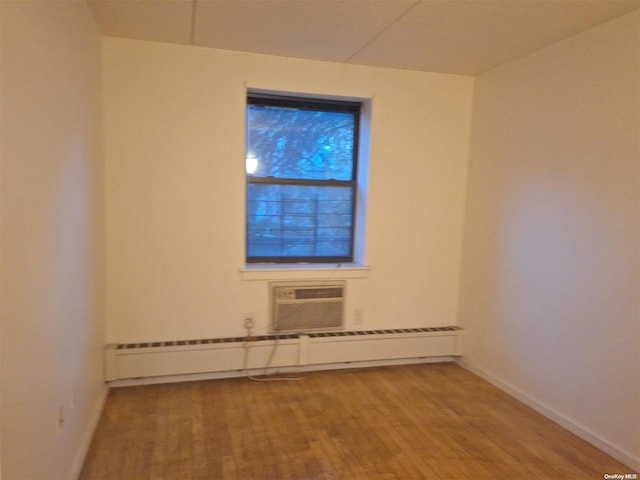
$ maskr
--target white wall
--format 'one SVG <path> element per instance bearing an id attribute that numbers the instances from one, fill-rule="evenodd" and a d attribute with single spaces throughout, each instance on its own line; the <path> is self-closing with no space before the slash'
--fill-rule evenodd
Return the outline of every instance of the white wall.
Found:
<path id="1" fill-rule="evenodd" d="M 2 248 L 1 253 L 2 306 L 1 371 L 1 475 L 4 480 L 22 479 L 64 479 L 77 477 L 104 395 L 101 355 L 104 333 L 101 311 L 101 169 L 101 41 L 85 1 L 18 2 L 2 1 L 1 6 L 1 161 Z M 63 407 L 65 422 L 61 427 L 58 423 L 58 408 Z"/>
<path id="2" fill-rule="evenodd" d="M 366 263 L 372 267 L 368 278 L 348 280 L 348 329 L 449 325 L 457 322 L 457 303 L 466 174 L 473 80 L 468 77 L 343 65 L 121 39 L 107 38 L 104 43 L 107 249 L 107 342 L 129 342 L 243 335 L 242 312 L 254 312 L 259 330 L 267 328 L 267 280 L 243 280 L 238 270 L 244 266 L 244 114 L 247 87 L 373 99 L 372 130 Z M 364 325 L 353 325 L 353 310 L 363 310 Z"/>
<path id="3" fill-rule="evenodd" d="M 505 387 L 636 468 L 640 468 L 640 389 L 639 236 L 640 32 L 640 15 L 635 12 L 477 77 L 471 153 L 461 297 L 461 323 L 466 331 L 466 360 L 473 369 Z"/>

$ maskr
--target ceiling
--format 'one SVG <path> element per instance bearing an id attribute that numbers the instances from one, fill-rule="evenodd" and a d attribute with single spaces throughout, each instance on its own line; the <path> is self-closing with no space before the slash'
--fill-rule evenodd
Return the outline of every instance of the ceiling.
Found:
<path id="1" fill-rule="evenodd" d="M 104 35 L 291 57 L 366 65 L 457 74 L 474 75 L 632 11 L 640 8 L 640 0 L 87 0 Z"/>

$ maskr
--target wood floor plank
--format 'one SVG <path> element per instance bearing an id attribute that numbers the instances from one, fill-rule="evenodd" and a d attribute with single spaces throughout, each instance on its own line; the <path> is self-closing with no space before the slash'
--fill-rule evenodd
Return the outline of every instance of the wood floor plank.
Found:
<path id="1" fill-rule="evenodd" d="M 254 382 L 245 378 L 111 389 L 81 475 L 81 480 L 191 480 L 339 480 L 403 480 L 418 479 L 453 480 L 510 478 L 539 480 L 565 478 L 580 480 L 603 478 L 605 473 L 631 473 L 629 468 L 482 380 L 454 364 L 428 364 L 313 373 L 296 382 Z"/>

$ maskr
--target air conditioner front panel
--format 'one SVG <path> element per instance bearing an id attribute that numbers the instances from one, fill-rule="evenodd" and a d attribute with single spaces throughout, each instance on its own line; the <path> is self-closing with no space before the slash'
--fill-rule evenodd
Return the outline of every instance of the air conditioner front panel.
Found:
<path id="1" fill-rule="evenodd" d="M 271 288 L 271 298 L 272 308 L 271 329 L 275 332 L 306 332 L 322 330 L 333 330 L 343 328 L 344 308 L 344 283 L 336 284 L 317 284 L 313 285 L 303 284 L 274 284 Z"/>

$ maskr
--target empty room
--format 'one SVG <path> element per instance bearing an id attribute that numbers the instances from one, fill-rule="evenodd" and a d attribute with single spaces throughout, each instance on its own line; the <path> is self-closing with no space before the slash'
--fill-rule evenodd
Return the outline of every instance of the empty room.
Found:
<path id="1" fill-rule="evenodd" d="M 0 277 L 0 476 L 1 480 L 138 479 L 635 479 L 640 471 L 640 0 L 0 0 Z"/>

